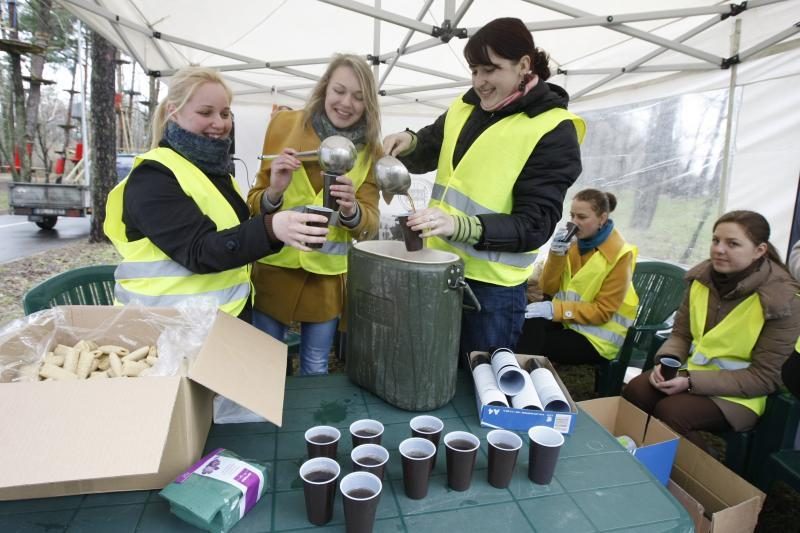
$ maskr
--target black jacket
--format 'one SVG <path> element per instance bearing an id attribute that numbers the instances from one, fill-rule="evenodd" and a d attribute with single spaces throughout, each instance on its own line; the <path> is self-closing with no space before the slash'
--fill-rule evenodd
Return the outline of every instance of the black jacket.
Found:
<path id="1" fill-rule="evenodd" d="M 566 191 L 577 179 L 582 169 L 577 133 L 572 121 L 564 121 L 542 138 L 532 151 L 513 188 L 513 206 L 510 214 L 498 214 L 478 215 L 484 228 L 480 241 L 475 245 L 475 249 L 515 252 L 524 252 L 536 249 L 549 239 L 562 215 L 562 208 Z M 477 137 L 491 125 L 512 114 L 523 112 L 532 117 L 554 108 L 567 108 L 569 97 L 561 87 L 540 81 L 530 92 L 518 101 L 496 112 L 486 112 L 480 108 L 479 99 L 473 88 L 461 97 L 464 102 L 476 106 L 459 135 L 454 153 L 453 166 L 457 165 Z M 417 147 L 412 153 L 400 158 L 412 173 L 425 173 L 436 169 L 443 138 L 446 113 L 438 117 L 436 121 L 417 132 Z"/>
<path id="2" fill-rule="evenodd" d="M 183 190 L 171 170 L 156 161 L 144 161 L 131 172 L 125 187 L 122 218 L 126 228 L 126 236 L 129 241 L 135 241 L 145 237 L 172 259 L 194 273 L 200 274 L 224 271 L 245 265 L 281 249 L 284 244 L 277 240 L 271 240 L 266 230 L 264 217 L 249 218 L 249 211 L 243 199 L 232 185 L 229 175 L 207 176 L 235 211 L 241 223 L 231 228 L 219 231 L 216 225 Z M 250 323 L 251 306 L 249 301 L 238 317 Z M 163 140 L 160 146 L 170 148 Z"/>

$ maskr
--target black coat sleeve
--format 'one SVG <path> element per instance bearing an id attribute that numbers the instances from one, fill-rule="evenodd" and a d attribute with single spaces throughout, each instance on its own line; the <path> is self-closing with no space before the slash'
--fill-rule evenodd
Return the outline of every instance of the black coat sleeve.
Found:
<path id="1" fill-rule="evenodd" d="M 223 177 L 228 183 L 214 183 L 234 208 L 242 221 L 239 225 L 219 231 L 216 225 L 181 188 L 177 180 L 170 170 L 156 162 L 145 162 L 135 169 L 129 177 L 125 189 L 123 203 L 123 220 L 126 225 L 128 239 L 132 241 L 146 237 L 173 260 L 195 273 L 219 272 L 242 266 L 281 249 L 283 243 L 270 241 L 262 215 L 248 220 L 246 205 L 230 184 L 229 178 Z M 236 205 L 237 197 L 242 206 Z"/>
<path id="2" fill-rule="evenodd" d="M 443 140 L 444 128 L 446 112 L 438 117 L 434 123 L 423 128 L 416 132 L 417 140 L 417 145 L 414 151 L 398 159 L 404 163 L 410 172 L 416 174 L 423 174 L 435 170 L 438 165 L 439 156 Z"/>
<path id="3" fill-rule="evenodd" d="M 582 170 L 579 144 L 575 127 L 571 121 L 565 120 L 550 132 L 541 138 L 532 152 L 514 186 L 513 193 L 513 206 L 510 215 L 502 214 L 479 215 L 483 228 L 483 234 L 479 242 L 475 245 L 475 249 L 514 252 L 526 252 L 538 248 L 549 239 L 562 215 L 563 204 L 567 189 L 575 182 Z"/>

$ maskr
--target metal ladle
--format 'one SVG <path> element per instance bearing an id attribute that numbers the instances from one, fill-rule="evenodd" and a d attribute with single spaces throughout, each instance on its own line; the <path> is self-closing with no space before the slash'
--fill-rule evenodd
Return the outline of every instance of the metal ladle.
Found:
<path id="1" fill-rule="evenodd" d="M 396 158 L 390 155 L 386 155 L 379 159 L 374 166 L 376 181 L 386 203 L 390 203 L 394 195 L 399 194 L 407 194 L 411 184 L 411 180 L 410 175 L 405 165 Z"/>
<path id="2" fill-rule="evenodd" d="M 357 158 L 357 150 L 354 144 L 347 138 L 335 135 L 328 137 L 321 142 L 319 149 L 297 152 L 293 156 L 299 159 L 304 158 L 317 158 L 323 170 L 337 174 L 344 174 L 352 169 Z M 272 160 L 283 154 L 262 154 L 258 158 L 264 160 Z"/>

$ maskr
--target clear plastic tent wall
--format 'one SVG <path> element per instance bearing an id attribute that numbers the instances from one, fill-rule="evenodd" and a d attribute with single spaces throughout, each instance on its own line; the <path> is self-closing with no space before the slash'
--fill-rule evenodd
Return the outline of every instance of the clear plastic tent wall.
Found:
<path id="1" fill-rule="evenodd" d="M 571 109 L 585 117 L 589 129 L 583 146 L 584 172 L 566 197 L 587 186 L 614 191 L 620 202 L 612 218 L 628 239 L 640 246 L 640 256 L 693 264 L 707 256 L 713 221 L 729 209 L 753 209 L 766 215 L 773 229 L 772 241 L 782 254 L 786 252 L 800 173 L 800 32 L 800 0 L 757 0 L 734 4 L 700 0 L 675 0 L 666 4 L 649 0 L 371 0 L 241 0 L 222 7 L 216 2 L 188 0 L 57 0 L 119 47 L 129 52 L 145 69 L 165 76 L 188 63 L 220 67 L 235 91 L 237 175 L 245 189 L 253 181 L 272 103 L 300 107 L 333 51 L 354 52 L 378 58 L 375 73 L 380 86 L 384 133 L 425 126 L 446 110 L 448 103 L 468 89 L 471 75 L 462 55 L 464 39 L 433 38 L 429 32 L 446 30 L 446 21 L 469 33 L 497 16 L 517 16 L 529 25 L 537 45 L 551 54 L 552 82 L 564 86 L 573 97 Z"/>

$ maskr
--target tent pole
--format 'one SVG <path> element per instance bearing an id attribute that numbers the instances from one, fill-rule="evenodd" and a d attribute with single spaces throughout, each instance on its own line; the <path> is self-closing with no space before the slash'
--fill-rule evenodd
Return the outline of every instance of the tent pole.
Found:
<path id="1" fill-rule="evenodd" d="M 378 58 L 381 52 L 380 47 L 381 40 L 380 35 L 380 27 L 381 21 L 377 18 L 373 20 L 373 49 L 372 54 L 374 58 L 373 65 L 373 75 L 375 80 L 379 80 L 380 64 Z M 375 10 L 381 10 L 381 0 L 374 0 Z"/>
<path id="2" fill-rule="evenodd" d="M 719 216 L 726 212 L 728 203 L 728 191 L 730 184 L 730 167 L 731 147 L 733 132 L 734 102 L 738 68 L 738 64 L 733 64 L 730 68 L 730 75 L 726 125 L 725 138 L 723 151 L 722 168 L 720 183 L 720 191 L 718 211 Z M 736 18 L 731 37 L 731 57 L 735 56 L 739 51 L 741 32 L 741 18 Z"/>

